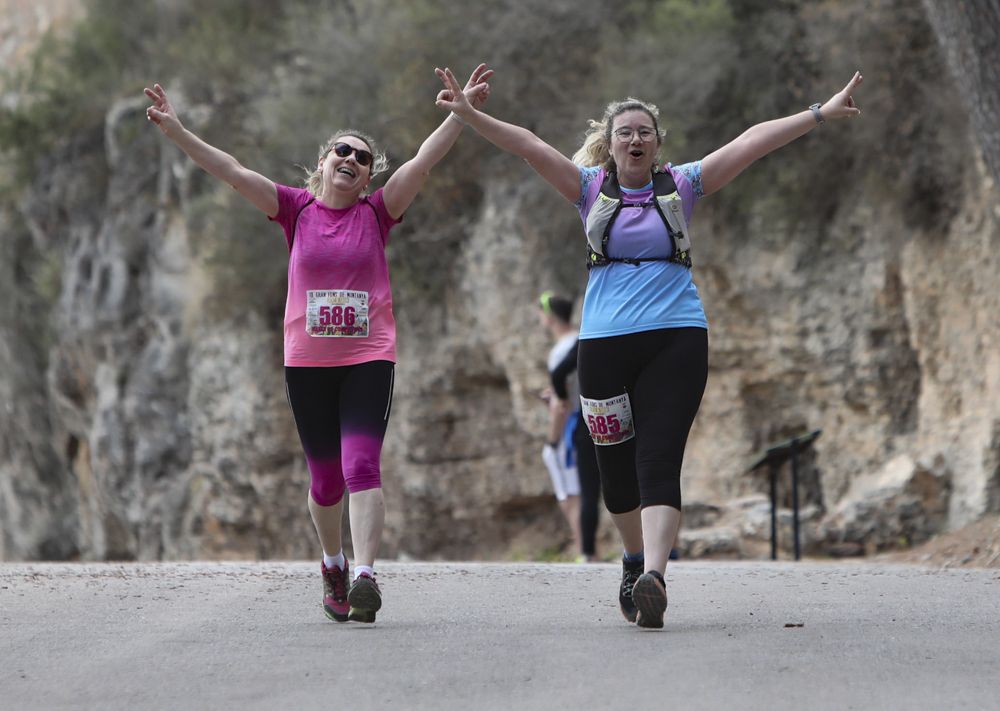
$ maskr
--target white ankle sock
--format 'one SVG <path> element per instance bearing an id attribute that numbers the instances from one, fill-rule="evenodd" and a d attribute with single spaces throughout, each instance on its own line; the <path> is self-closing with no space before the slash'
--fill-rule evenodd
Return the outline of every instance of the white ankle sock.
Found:
<path id="1" fill-rule="evenodd" d="M 323 562 L 327 569 L 331 569 L 335 566 L 340 569 L 343 570 L 346 563 L 346 559 L 341 549 L 335 556 L 331 556 L 324 551 L 323 556 Z"/>
<path id="2" fill-rule="evenodd" d="M 354 572 L 353 579 L 356 580 L 362 573 L 366 573 L 374 578 L 374 571 L 372 567 L 366 566 L 356 566 Z"/>

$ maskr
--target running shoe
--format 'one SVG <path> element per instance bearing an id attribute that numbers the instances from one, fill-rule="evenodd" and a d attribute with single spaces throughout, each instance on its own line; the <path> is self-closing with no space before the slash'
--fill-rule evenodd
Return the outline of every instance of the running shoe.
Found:
<path id="1" fill-rule="evenodd" d="M 323 607 L 326 615 L 331 619 L 338 622 L 344 622 L 348 620 L 349 609 L 348 600 L 348 587 L 349 583 L 348 566 L 346 560 L 343 570 L 335 566 L 328 568 L 321 560 L 321 567 L 324 589 Z"/>
<path id="2" fill-rule="evenodd" d="M 623 558 L 622 564 L 623 570 L 619 596 L 620 609 L 624 617 L 630 622 L 636 622 L 637 609 L 633 597 L 633 588 L 636 582 L 643 572 L 645 562 L 641 561 L 629 562 Z"/>
<path id="3" fill-rule="evenodd" d="M 353 621 L 369 623 L 375 622 L 376 612 L 380 609 L 382 602 L 380 590 L 374 576 L 367 573 L 361 573 L 351 586 L 347 596 L 347 601 L 350 608 L 348 618 Z"/>
<path id="4" fill-rule="evenodd" d="M 664 613 L 667 607 L 667 597 L 664 579 L 660 573 L 654 570 L 641 575 L 636 582 L 632 591 L 632 598 L 638 610 L 636 624 L 641 627 L 650 628 L 662 628 Z"/>

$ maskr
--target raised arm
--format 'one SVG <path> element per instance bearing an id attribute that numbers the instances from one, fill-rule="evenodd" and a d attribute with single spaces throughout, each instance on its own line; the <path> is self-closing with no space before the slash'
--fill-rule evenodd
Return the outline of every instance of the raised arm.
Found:
<path id="1" fill-rule="evenodd" d="M 812 110 L 807 109 L 796 114 L 754 125 L 734 140 L 705 157 L 702 161 L 702 179 L 704 195 L 708 195 L 724 187 L 752 163 L 805 134 L 818 125 Z M 861 73 L 857 72 L 844 89 L 833 96 L 819 109 L 824 121 L 855 116 L 861 113 L 853 100 L 852 92 L 863 80 Z"/>
<path id="2" fill-rule="evenodd" d="M 208 144 L 182 125 L 165 92 L 158 83 L 152 89 L 146 87 L 144 92 L 153 103 L 146 111 L 148 120 L 156 124 L 164 134 L 180 148 L 198 165 L 211 175 L 227 183 L 259 209 L 274 218 L 278 211 L 277 189 L 271 180 L 242 166 L 234 157 Z"/>
<path id="3" fill-rule="evenodd" d="M 392 217 L 398 219 L 410 205 L 422 188 L 431 170 L 451 149 L 462 129 L 460 122 L 449 117 L 423 142 L 415 156 L 397 169 L 387 182 L 383 193 L 386 209 Z M 462 93 L 470 98 L 475 105 L 482 105 L 489 96 L 489 86 L 488 81 L 493 74 L 493 69 L 487 69 L 486 64 L 480 64 L 472 73 Z"/>
<path id="4" fill-rule="evenodd" d="M 480 111 L 470 103 L 458 88 L 458 83 L 449 68 L 435 70 L 445 87 L 438 95 L 437 105 L 460 117 L 485 138 L 498 147 L 526 160 L 532 168 L 570 202 L 576 202 L 580 197 L 580 187 L 579 168 L 569 159 L 530 131 L 519 126 L 498 120 Z"/>

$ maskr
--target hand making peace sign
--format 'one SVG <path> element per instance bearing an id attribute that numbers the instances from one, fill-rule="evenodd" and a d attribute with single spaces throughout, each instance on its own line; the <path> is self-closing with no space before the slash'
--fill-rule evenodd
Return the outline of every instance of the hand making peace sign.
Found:
<path id="1" fill-rule="evenodd" d="M 494 75 L 494 70 L 490 69 L 486 69 L 486 64 L 481 62 L 472 73 L 464 89 L 460 92 L 473 109 L 478 109 L 485 103 L 489 96 L 490 90 L 490 86 L 487 82 Z M 442 91 L 438 96 L 441 96 Z"/>
<path id="2" fill-rule="evenodd" d="M 163 133 L 169 136 L 183 128 L 162 86 L 155 82 L 153 89 L 145 88 L 143 93 L 155 103 L 146 110 L 147 119 L 157 125 Z"/>
<path id="3" fill-rule="evenodd" d="M 441 69 L 435 67 L 435 72 L 445 86 L 439 93 L 435 102 L 437 106 L 446 109 L 463 118 L 467 118 L 470 114 L 481 106 L 485 99 L 481 94 L 474 96 L 474 101 L 469 101 L 470 86 L 476 75 L 475 71 L 464 91 L 459 89 L 459 85 L 456 78 L 449 68 Z M 476 71 L 485 66 L 481 64 Z M 488 95 L 488 84 L 485 91 Z"/>

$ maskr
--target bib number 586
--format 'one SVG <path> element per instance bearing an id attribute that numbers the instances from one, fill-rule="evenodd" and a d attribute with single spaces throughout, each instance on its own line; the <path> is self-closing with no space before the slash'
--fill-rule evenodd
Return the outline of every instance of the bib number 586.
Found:
<path id="1" fill-rule="evenodd" d="M 319 325 L 352 326 L 356 323 L 356 315 L 355 308 L 351 306 L 346 307 L 321 305 L 318 309 Z"/>

